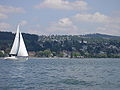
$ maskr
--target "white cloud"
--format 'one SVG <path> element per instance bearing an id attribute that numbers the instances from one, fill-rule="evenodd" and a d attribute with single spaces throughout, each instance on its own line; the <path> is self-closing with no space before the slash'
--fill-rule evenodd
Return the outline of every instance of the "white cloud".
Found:
<path id="1" fill-rule="evenodd" d="M 78 34 L 78 30 L 77 26 L 75 26 L 69 18 L 63 18 L 59 20 L 57 20 L 59 21 L 51 24 L 50 27 L 47 28 L 48 33 L 53 34 L 69 34 L 73 35 L 74 34 Z"/>
<path id="2" fill-rule="evenodd" d="M 28 24 L 29 23 L 25 20 L 24 20 L 20 22 L 20 26 L 21 24 L 23 26 Z"/>
<path id="3" fill-rule="evenodd" d="M 98 12 L 97 12 L 93 14 L 78 14 L 68 18 L 63 18 L 59 20 L 57 21 L 59 22 L 55 22 L 50 25 L 47 29 L 46 31 L 48 31 L 48 33 L 57 34 L 81 34 L 96 33 L 101 33 L 115 35 L 120 35 L 120 20 L 119 22 L 120 18 L 118 17 L 113 17 L 102 14 Z"/>
<path id="4" fill-rule="evenodd" d="M 62 18 L 64 19 L 60 19 L 58 22 L 59 25 L 62 26 L 68 26 L 72 25 L 72 21 L 68 18 Z"/>
<path id="5" fill-rule="evenodd" d="M 99 23 L 107 23 L 111 22 L 111 18 L 110 17 L 105 15 L 98 12 L 97 12 L 93 14 L 76 14 L 73 18 L 77 21 L 82 22 L 86 22 Z"/>
<path id="6" fill-rule="evenodd" d="M 39 34 L 39 31 L 35 29 L 29 29 L 28 32 L 32 34 Z"/>
<path id="7" fill-rule="evenodd" d="M 8 18 L 8 16 L 4 14 L 0 13 L 0 19 L 4 19 Z"/>
<path id="8" fill-rule="evenodd" d="M 89 32 L 94 33 L 101 33 L 115 35 L 120 35 L 120 25 L 119 27 L 120 23 L 120 17 L 114 17 L 108 16 L 104 14 L 98 13 L 100 12 L 96 12 L 92 14 L 77 14 L 71 18 L 74 23 L 76 22 L 77 24 L 81 25 L 82 24 L 86 25 L 87 29 L 86 27 L 88 33 L 91 33 Z M 84 33 L 83 31 L 82 33 Z"/>
<path id="9" fill-rule="evenodd" d="M 25 10 L 22 8 L 18 8 L 10 6 L 8 6 L 0 5 L 0 19 L 4 19 L 8 18 L 8 13 L 25 13 Z"/>
<path id="10" fill-rule="evenodd" d="M 79 0 L 72 2 L 65 0 L 44 0 L 43 2 L 38 5 L 35 6 L 35 8 L 52 8 L 56 9 L 69 10 L 87 10 L 88 9 L 88 5 L 87 2 L 83 1 L 84 0 Z"/>
<path id="11" fill-rule="evenodd" d="M 113 24 L 108 24 L 104 25 L 101 27 L 97 26 L 99 27 L 96 28 L 97 32 L 107 34 L 116 35 L 120 35 L 120 26 L 116 24 L 112 23 Z"/>
<path id="12" fill-rule="evenodd" d="M 11 25 L 7 23 L 1 22 L 0 25 L 0 31 L 8 31 L 11 27 Z"/>
<path id="13" fill-rule="evenodd" d="M 22 8 L 18 8 L 10 6 L 8 6 L 0 5 L 0 13 L 24 13 L 26 11 Z"/>

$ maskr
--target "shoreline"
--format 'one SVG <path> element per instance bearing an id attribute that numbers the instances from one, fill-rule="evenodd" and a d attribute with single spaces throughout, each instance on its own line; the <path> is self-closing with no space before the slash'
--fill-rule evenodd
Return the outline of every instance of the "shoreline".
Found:
<path id="1" fill-rule="evenodd" d="M 66 58 L 59 57 L 57 58 L 56 56 L 55 58 L 49 58 L 49 57 L 29 57 L 29 59 L 112 59 L 112 58 L 68 58 L 66 57 Z M 115 59 L 117 59 L 116 57 Z M 120 59 L 118 58 L 118 59 Z M 113 58 L 114 59 L 114 58 Z"/>

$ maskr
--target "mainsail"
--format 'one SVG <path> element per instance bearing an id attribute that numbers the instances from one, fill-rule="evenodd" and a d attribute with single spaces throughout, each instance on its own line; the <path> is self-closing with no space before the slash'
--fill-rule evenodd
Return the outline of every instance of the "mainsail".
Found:
<path id="1" fill-rule="evenodd" d="M 10 52 L 11 55 L 16 55 L 18 51 L 19 45 L 19 26 L 18 24 L 17 31 L 14 41 L 12 48 Z"/>
<path id="2" fill-rule="evenodd" d="M 28 56 L 28 55 L 25 45 L 21 32 L 19 32 L 19 26 L 18 24 L 17 31 L 14 41 L 12 48 L 10 52 L 10 55 L 19 56 Z"/>

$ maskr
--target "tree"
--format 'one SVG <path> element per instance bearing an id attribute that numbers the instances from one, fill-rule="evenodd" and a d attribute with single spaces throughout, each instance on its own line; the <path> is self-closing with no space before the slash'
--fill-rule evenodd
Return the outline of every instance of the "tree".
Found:
<path id="1" fill-rule="evenodd" d="M 52 54 L 50 50 L 44 50 L 43 55 L 44 53 L 45 57 L 49 57 L 53 55 L 50 54 Z"/>
<path id="2" fill-rule="evenodd" d="M 4 56 L 3 52 L 0 51 L 0 57 L 4 57 L 5 55 Z"/>
<path id="3" fill-rule="evenodd" d="M 71 56 L 72 55 L 71 57 L 76 58 L 78 58 L 82 55 L 78 52 L 72 52 Z"/>

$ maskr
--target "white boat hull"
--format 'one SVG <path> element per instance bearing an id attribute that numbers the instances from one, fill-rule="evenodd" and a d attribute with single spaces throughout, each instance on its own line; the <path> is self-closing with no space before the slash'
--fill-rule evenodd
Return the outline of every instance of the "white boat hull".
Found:
<path id="1" fill-rule="evenodd" d="M 8 60 L 17 60 L 17 58 L 13 56 L 11 57 L 6 57 L 3 59 Z"/>
<path id="2" fill-rule="evenodd" d="M 20 57 L 12 56 L 10 57 L 6 57 L 3 59 L 8 60 L 28 60 L 28 57 Z"/>

